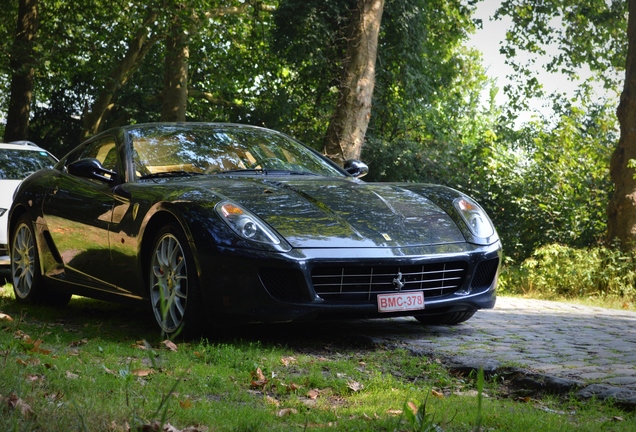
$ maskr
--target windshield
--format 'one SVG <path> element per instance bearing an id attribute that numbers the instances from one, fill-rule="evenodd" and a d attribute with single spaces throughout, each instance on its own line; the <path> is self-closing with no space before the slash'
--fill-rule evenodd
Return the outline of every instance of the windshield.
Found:
<path id="1" fill-rule="evenodd" d="M 44 168 L 52 168 L 57 161 L 45 151 L 40 151 L 13 149 L 0 149 L 0 179 L 21 180 L 25 178 L 32 173 Z"/>
<path id="2" fill-rule="evenodd" d="M 237 126 L 163 125 L 154 127 L 129 130 L 132 140 L 136 177 L 140 179 L 165 177 L 173 173 L 177 176 L 203 174 L 268 174 L 279 173 L 330 176 L 344 176 L 342 172 L 327 160 L 303 145 L 281 134 L 264 129 Z"/>

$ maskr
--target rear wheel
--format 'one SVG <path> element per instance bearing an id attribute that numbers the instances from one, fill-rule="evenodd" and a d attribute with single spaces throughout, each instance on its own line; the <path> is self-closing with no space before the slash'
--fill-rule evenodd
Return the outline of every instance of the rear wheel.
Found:
<path id="1" fill-rule="evenodd" d="M 201 332 L 202 310 L 200 290 L 193 257 L 184 234 L 180 228 L 173 224 L 169 224 L 159 231 L 154 241 L 150 259 L 149 272 L 149 294 L 152 308 L 155 317 L 163 333 L 169 337 L 180 335 L 185 336 L 192 336 Z"/>
<path id="2" fill-rule="evenodd" d="M 436 315 L 424 315 L 414 316 L 414 318 L 423 324 L 428 325 L 455 325 L 466 321 L 470 319 L 476 313 L 475 309 L 470 311 L 455 312 Z"/>
<path id="3" fill-rule="evenodd" d="M 28 215 L 24 214 L 19 219 L 11 236 L 12 240 L 10 253 L 11 263 L 11 274 L 15 297 L 18 302 L 39 303 L 46 303 L 57 306 L 63 306 L 67 304 L 71 298 L 71 294 L 52 292 L 47 290 L 40 270 L 39 259 L 33 223 Z"/>

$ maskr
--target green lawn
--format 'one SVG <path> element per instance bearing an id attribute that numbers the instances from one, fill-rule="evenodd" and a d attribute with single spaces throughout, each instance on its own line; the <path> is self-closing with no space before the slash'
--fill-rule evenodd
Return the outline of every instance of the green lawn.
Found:
<path id="1" fill-rule="evenodd" d="M 0 431 L 94 431 L 163 430 L 169 431 L 332 430 L 395 431 L 422 430 L 461 431 L 497 431 L 636 431 L 636 417 L 606 402 L 580 401 L 573 398 L 520 394 L 511 391 L 500 377 L 488 377 L 481 387 L 477 372 L 465 376 L 449 373 L 436 358 L 418 357 L 404 350 L 394 350 L 331 331 L 325 332 L 321 323 L 217 329 L 204 340 L 173 343 L 161 340 L 149 311 L 75 297 L 66 309 L 16 304 L 10 285 L 0 288 Z"/>

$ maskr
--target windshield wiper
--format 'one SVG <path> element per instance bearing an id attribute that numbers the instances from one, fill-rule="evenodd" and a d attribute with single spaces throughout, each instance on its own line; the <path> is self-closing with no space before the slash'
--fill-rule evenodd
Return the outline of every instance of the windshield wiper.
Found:
<path id="1" fill-rule="evenodd" d="M 277 174 L 298 175 L 299 175 L 319 176 L 320 175 L 312 172 L 305 171 L 287 170 L 274 170 L 269 172 Z"/>
<path id="2" fill-rule="evenodd" d="M 220 171 L 219 171 L 214 174 L 222 174 L 241 173 L 250 173 L 263 174 L 267 175 L 268 174 L 268 170 L 264 168 L 259 168 L 257 169 L 235 169 Z"/>
<path id="3" fill-rule="evenodd" d="M 215 174 L 223 174 L 246 173 L 252 173 L 268 175 L 303 175 L 318 176 L 320 175 L 312 172 L 292 170 L 278 169 L 267 169 L 263 168 L 261 169 L 235 169 L 216 172 Z"/>
<path id="4" fill-rule="evenodd" d="M 203 173 L 191 172 L 180 170 L 181 171 L 176 171 L 160 172 L 148 174 L 143 176 L 139 177 L 140 180 L 151 179 L 161 178 L 184 177 L 189 177 L 197 175 L 203 175 Z"/>

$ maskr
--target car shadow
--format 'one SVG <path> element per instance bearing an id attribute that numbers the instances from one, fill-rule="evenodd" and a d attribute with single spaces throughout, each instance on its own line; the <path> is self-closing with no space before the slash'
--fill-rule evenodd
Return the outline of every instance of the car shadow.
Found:
<path id="1" fill-rule="evenodd" d="M 432 335 L 439 330 L 439 326 L 433 327 L 425 327 L 412 318 L 390 318 L 389 319 L 361 320 L 321 321 L 294 323 L 260 324 L 218 324 L 202 330 L 200 338 L 211 344 L 219 343 L 256 342 L 266 346 L 287 347 L 300 350 L 305 349 L 322 349 L 331 350 L 339 347 L 356 348 L 371 348 L 377 344 L 379 340 L 390 339 L 402 336 L 409 337 Z M 145 340 L 152 344 L 160 342 L 162 338 L 150 307 L 114 303 L 74 296 L 66 307 L 56 308 L 45 305 L 22 304 L 9 297 L 5 286 L 5 291 L 0 298 L 0 311 L 17 319 L 44 326 L 61 326 L 81 339 L 94 338 L 131 343 L 141 340 Z M 181 337 L 177 341 L 185 342 Z M 195 342 L 194 338 L 186 342 Z"/>

